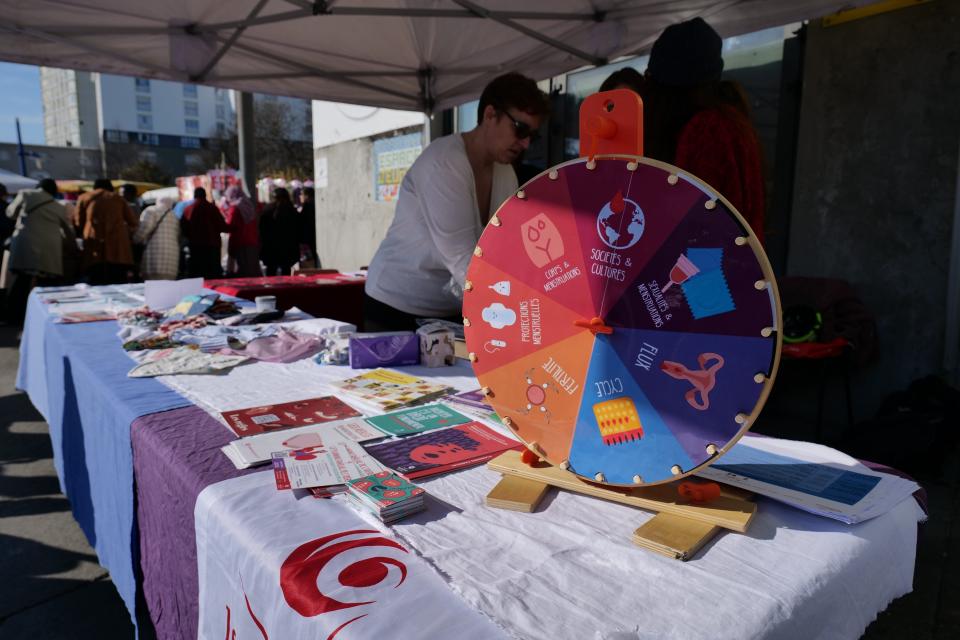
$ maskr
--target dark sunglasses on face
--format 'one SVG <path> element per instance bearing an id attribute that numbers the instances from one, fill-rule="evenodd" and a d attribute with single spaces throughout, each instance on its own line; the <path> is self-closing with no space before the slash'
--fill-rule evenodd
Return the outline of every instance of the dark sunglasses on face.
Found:
<path id="1" fill-rule="evenodd" d="M 518 120 L 507 111 L 503 110 L 502 112 L 513 124 L 515 136 L 519 140 L 529 138 L 531 143 L 535 142 L 540 138 L 540 134 L 539 130 L 532 127 L 525 122 Z"/>

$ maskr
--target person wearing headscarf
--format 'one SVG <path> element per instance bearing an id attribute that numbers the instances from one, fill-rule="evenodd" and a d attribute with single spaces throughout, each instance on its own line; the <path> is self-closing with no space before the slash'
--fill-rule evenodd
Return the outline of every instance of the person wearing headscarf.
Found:
<path id="1" fill-rule="evenodd" d="M 143 210 L 140 219 L 140 224 L 133 238 L 134 242 L 146 245 L 139 265 L 141 276 L 144 280 L 173 280 L 177 278 L 179 267 L 180 239 L 180 224 L 173 210 L 175 199 L 161 196 L 154 205 Z"/>
<path id="2" fill-rule="evenodd" d="M 278 271 L 282 275 L 290 275 L 292 266 L 299 262 L 299 235 L 298 214 L 293 205 L 289 192 L 284 188 L 277 188 L 274 192 L 274 201 L 264 209 L 259 222 L 261 245 L 260 256 L 266 268 L 266 276 L 275 276 Z"/>
<path id="3" fill-rule="evenodd" d="M 750 116 L 748 103 L 741 88 L 734 82 L 721 80 L 724 63 L 721 55 L 722 39 L 701 17 L 667 27 L 654 43 L 642 88 L 644 107 L 644 150 L 646 156 L 673 164 L 703 180 L 731 202 L 748 223 L 762 243 L 764 233 L 765 195 L 761 146 Z"/>
<path id="4" fill-rule="evenodd" d="M 236 264 L 236 271 L 234 275 L 238 277 L 256 277 L 262 275 L 259 259 L 260 239 L 256 207 L 250 198 L 245 194 L 240 186 L 232 185 L 225 192 L 225 208 L 224 213 L 230 234 L 228 246 L 228 253 L 230 257 Z"/>

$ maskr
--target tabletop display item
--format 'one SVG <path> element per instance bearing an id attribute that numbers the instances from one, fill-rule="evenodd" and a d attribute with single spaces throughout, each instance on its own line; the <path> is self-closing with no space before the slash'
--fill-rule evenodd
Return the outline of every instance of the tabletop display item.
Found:
<path id="1" fill-rule="evenodd" d="M 425 509 L 424 490 L 393 472 L 383 471 L 363 478 L 352 480 L 346 483 L 348 501 L 361 510 L 369 512 L 386 524 L 396 521 Z"/>
<path id="2" fill-rule="evenodd" d="M 392 440 L 365 446 L 366 450 L 380 462 L 408 479 L 435 475 L 482 463 L 506 451 L 520 447 L 520 443 L 496 432 L 476 421 L 446 429 L 430 431 L 398 440 Z"/>
<path id="3" fill-rule="evenodd" d="M 237 436 L 242 437 L 297 427 L 323 423 L 362 415 L 334 396 L 325 396 L 278 404 L 261 406 L 223 412 L 220 414 Z"/>
<path id="4" fill-rule="evenodd" d="M 379 368 L 351 378 L 331 383 L 336 388 L 350 399 L 383 411 L 388 411 L 406 406 L 428 402 L 446 393 L 449 388 L 445 385 L 433 383 L 426 380 L 387 369 Z"/>
<path id="5" fill-rule="evenodd" d="M 420 339 L 414 332 L 402 331 L 400 332 L 365 333 L 354 333 L 349 338 L 350 367 L 355 369 L 388 366 L 403 366 L 416 365 L 420 363 Z"/>
<path id="6" fill-rule="evenodd" d="M 56 324 L 81 324 L 87 322 L 102 322 L 106 320 L 116 320 L 117 316 L 112 311 L 68 311 L 55 317 Z"/>
<path id="7" fill-rule="evenodd" d="M 722 195 L 696 177 L 670 165 L 631 153 L 578 158 L 554 167 L 529 181 L 497 211 L 481 236 L 466 276 L 463 311 L 469 357 L 490 405 L 538 457 L 589 481 L 622 486 L 643 486 L 673 481 L 715 461 L 745 433 L 766 401 L 779 360 L 779 303 L 774 276 L 761 246 L 741 216 Z M 604 101 L 610 106 L 599 119 L 613 117 L 613 98 L 628 106 L 617 92 L 591 95 L 589 109 Z"/>
<path id="8" fill-rule="evenodd" d="M 343 484 L 350 480 L 365 477 L 384 470 L 382 466 L 374 459 L 355 441 L 332 434 L 325 434 L 323 443 L 299 449 L 273 452 L 271 458 L 277 489 L 303 489 Z"/>
<path id="9" fill-rule="evenodd" d="M 445 325 L 438 323 L 431 323 L 419 327 L 416 332 L 419 338 L 420 352 L 420 361 L 423 366 L 432 367 L 452 366 L 455 362 L 454 343 L 454 332 Z"/>
<path id="10" fill-rule="evenodd" d="M 471 419 L 441 404 L 434 404 L 401 410 L 374 417 L 366 418 L 366 422 L 389 435 L 403 436 L 430 430 L 464 424 L 471 421 Z"/>
<path id="11" fill-rule="evenodd" d="M 361 442 L 383 438 L 384 434 L 360 419 L 347 420 L 267 432 L 234 440 L 220 449 L 239 470 L 269 461 L 273 453 L 321 446 L 329 439 L 346 439 L 356 442 Z"/>

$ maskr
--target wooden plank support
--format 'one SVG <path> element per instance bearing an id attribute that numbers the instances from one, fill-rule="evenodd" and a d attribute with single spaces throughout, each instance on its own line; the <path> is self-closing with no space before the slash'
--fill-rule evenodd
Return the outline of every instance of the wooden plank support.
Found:
<path id="1" fill-rule="evenodd" d="M 699 549 L 723 529 L 718 526 L 669 513 L 658 513 L 635 531 L 632 540 L 637 545 L 668 557 L 685 561 L 693 557 Z"/>
<path id="2" fill-rule="evenodd" d="M 504 475 L 501 480 L 490 492 L 486 498 L 486 505 L 493 507 L 529 513 L 535 511 L 550 486 L 544 483 L 515 476 Z"/>
<path id="3" fill-rule="evenodd" d="M 720 497 L 708 503 L 702 504 L 681 502 L 676 483 L 672 483 L 643 487 L 622 487 L 607 485 L 600 486 L 586 481 L 571 473 L 550 465 L 531 467 L 521 462 L 519 451 L 508 451 L 488 462 L 488 468 L 507 476 L 515 476 L 572 491 L 657 512 L 672 514 L 737 532 L 745 532 L 756 510 L 756 505 L 744 499 L 744 494 L 730 491 L 724 486 Z"/>

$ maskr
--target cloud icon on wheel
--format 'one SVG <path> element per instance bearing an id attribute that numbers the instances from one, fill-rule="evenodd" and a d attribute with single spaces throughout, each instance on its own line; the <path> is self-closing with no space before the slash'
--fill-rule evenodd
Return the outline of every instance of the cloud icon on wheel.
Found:
<path id="1" fill-rule="evenodd" d="M 501 302 L 496 302 L 483 309 L 482 314 L 482 319 L 496 329 L 501 329 L 507 326 L 512 326 L 516 321 L 516 312 L 506 307 Z"/>

